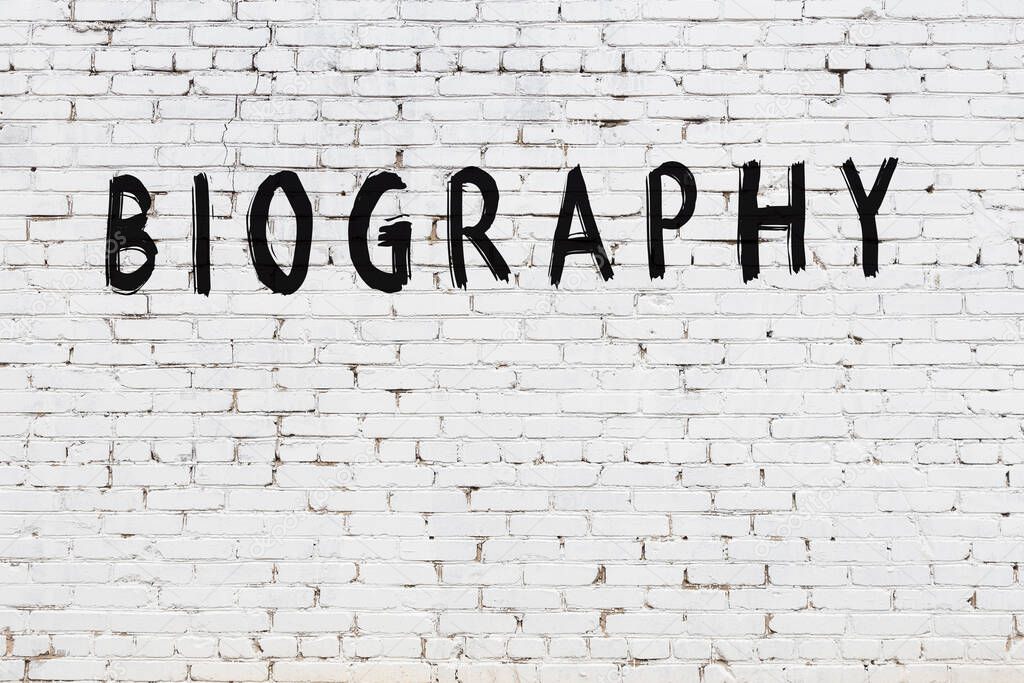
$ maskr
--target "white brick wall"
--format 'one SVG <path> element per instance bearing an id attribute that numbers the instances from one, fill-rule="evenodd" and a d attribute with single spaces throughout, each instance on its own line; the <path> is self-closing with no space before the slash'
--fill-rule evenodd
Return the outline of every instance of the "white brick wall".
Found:
<path id="1" fill-rule="evenodd" d="M 0 679 L 79 680 L 629 683 L 752 681 L 1020 681 L 1024 664 L 1022 388 L 1024 89 L 1024 8 L 1014 0 L 360 1 L 338 0 L 5 0 L 0 6 L 0 384 L 5 389 L 0 420 Z M 282 168 L 297 172 L 314 205 L 314 239 L 309 277 L 293 296 L 271 295 L 255 277 L 245 240 L 245 215 L 259 182 Z M 396 296 L 370 290 L 355 276 L 345 239 L 355 191 L 376 169 L 397 171 L 408 187 L 383 204 L 412 221 L 412 282 Z M 755 158 L 764 163 L 763 202 L 785 200 L 787 165 L 807 162 L 807 271 L 788 274 L 784 234 L 766 235 L 760 278 L 743 285 L 735 249 L 738 166 Z M 446 242 L 446 178 L 467 164 L 487 169 L 502 191 L 493 235 L 514 274 L 511 284 L 495 283 L 472 248 L 467 291 L 451 287 Z M 122 297 L 103 284 L 108 181 L 123 172 L 139 177 L 154 195 L 148 229 L 160 248 L 154 277 L 136 294 Z M 571 256 L 558 290 L 546 278 L 564 175 L 580 163 L 616 277 L 605 284 L 587 257 Z M 691 167 L 699 190 L 695 218 L 666 240 L 667 275 L 652 282 L 647 273 L 644 190 L 647 172 L 668 159 Z M 879 277 L 862 275 L 860 229 L 838 165 L 853 156 L 869 184 L 885 156 L 901 159 L 879 217 Z M 192 175 L 208 172 L 213 206 L 211 296 L 192 292 Z M 276 222 L 277 254 L 287 264 L 293 222 Z"/>

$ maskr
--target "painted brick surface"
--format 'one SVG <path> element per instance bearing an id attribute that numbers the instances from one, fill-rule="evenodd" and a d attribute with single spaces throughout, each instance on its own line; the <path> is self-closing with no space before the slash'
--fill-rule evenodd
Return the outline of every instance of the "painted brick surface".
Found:
<path id="1" fill-rule="evenodd" d="M 366 1 L 8 0 L 0 4 L 0 509 L 0 680 L 77 680 L 629 683 L 752 681 L 1018 681 L 1024 669 L 1024 489 L 1021 250 L 1024 233 L 1024 8 L 1014 0 Z M 301 290 L 284 298 L 257 280 L 246 243 L 246 211 L 261 180 L 283 168 L 297 172 L 314 206 L 312 265 Z M 412 224 L 412 282 L 395 296 L 371 290 L 356 277 L 345 240 L 354 195 L 367 175 L 381 168 L 399 173 L 408 187 L 380 206 L 379 215 L 407 214 Z M 806 272 L 788 273 L 784 235 L 765 237 L 760 278 L 744 285 L 736 259 L 738 167 L 755 158 L 763 162 L 763 202 L 785 201 L 789 163 L 807 162 Z M 511 283 L 495 282 L 471 248 L 467 290 L 453 288 L 448 272 L 446 180 L 468 164 L 487 169 L 502 192 L 492 236 L 513 270 Z M 138 176 L 153 194 L 148 229 L 160 249 L 152 279 L 131 297 L 104 286 L 107 183 L 123 172 Z M 588 257 L 571 256 L 559 289 L 548 282 L 551 241 L 567 172 L 579 163 L 616 276 L 604 283 Z M 699 191 L 694 219 L 666 239 L 666 277 L 650 281 L 644 227 L 646 173 L 669 159 L 691 168 Z M 879 276 L 862 275 L 860 224 L 838 166 L 852 156 L 869 182 L 885 156 L 901 160 L 879 215 Z M 208 173 L 213 206 L 210 297 L 192 292 L 192 176 Z M 287 264 L 294 228 L 279 197 L 274 252 Z"/>

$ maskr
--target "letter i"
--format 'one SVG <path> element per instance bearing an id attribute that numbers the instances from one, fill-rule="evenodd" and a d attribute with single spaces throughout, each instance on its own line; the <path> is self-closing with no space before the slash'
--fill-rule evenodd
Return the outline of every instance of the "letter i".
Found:
<path id="1" fill-rule="evenodd" d="M 211 209 L 207 176 L 201 172 L 194 177 L 193 200 L 193 224 L 194 228 L 193 243 L 193 263 L 194 289 L 198 293 L 208 297 L 210 290 L 210 250 L 209 241 L 210 217 Z"/>

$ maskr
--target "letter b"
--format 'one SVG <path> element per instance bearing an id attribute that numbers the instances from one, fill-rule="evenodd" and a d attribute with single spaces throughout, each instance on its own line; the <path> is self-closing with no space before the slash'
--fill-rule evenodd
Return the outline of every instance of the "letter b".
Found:
<path id="1" fill-rule="evenodd" d="M 123 293 L 134 293 L 148 281 L 154 268 L 157 251 L 155 243 L 145 230 L 151 200 L 145 185 L 133 175 L 115 176 L 110 182 L 108 215 L 106 239 L 106 266 L 105 270 L 106 284 Z M 142 253 L 146 261 L 133 271 L 125 272 L 121 265 L 121 253 L 128 250 L 134 250 Z M 122 216 L 125 194 L 132 196 L 140 207 L 139 213 L 129 217 Z"/>

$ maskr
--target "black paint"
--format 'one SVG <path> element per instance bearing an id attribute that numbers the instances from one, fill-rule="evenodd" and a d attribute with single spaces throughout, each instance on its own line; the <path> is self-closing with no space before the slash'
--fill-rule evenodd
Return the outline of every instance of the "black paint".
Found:
<path id="1" fill-rule="evenodd" d="M 694 213 L 696 205 L 696 183 L 692 172 L 683 164 L 676 162 L 666 162 L 650 173 L 647 182 L 647 199 L 648 207 L 647 226 L 649 274 L 651 278 L 663 278 L 665 271 L 665 262 L 663 240 L 663 231 L 678 230 L 689 221 Z M 664 218 L 662 211 L 662 191 L 661 180 L 666 177 L 673 179 L 679 185 L 682 195 L 681 209 L 673 218 Z"/>
<path id="2" fill-rule="evenodd" d="M 380 172 L 369 175 L 356 195 L 348 226 L 348 233 L 350 256 L 358 274 L 367 285 L 380 291 L 391 293 L 399 292 L 409 280 L 411 271 L 411 257 L 410 253 L 411 225 L 409 221 L 394 221 L 379 228 L 379 246 L 390 247 L 392 251 L 392 272 L 379 270 L 372 262 L 369 251 L 368 234 L 372 213 L 381 196 L 389 190 L 405 189 L 406 185 L 397 174 L 390 172 Z"/>
<path id="3" fill-rule="evenodd" d="M 194 177 L 193 200 L 193 223 L 194 227 L 193 248 L 193 262 L 194 288 L 197 293 L 208 296 L 210 292 L 210 218 L 211 210 L 208 181 L 206 174 L 201 172 Z"/>
<path id="4" fill-rule="evenodd" d="M 586 186 L 580 166 L 578 165 L 568 173 L 560 211 L 554 235 L 549 273 L 551 284 L 557 287 L 561 279 L 566 257 L 571 254 L 579 254 L 588 253 L 592 255 L 602 277 L 606 281 L 613 278 L 613 270 L 603 245 L 590 204 Z M 574 217 L 578 214 L 583 226 L 583 235 L 571 236 L 571 229 Z"/>
<path id="5" fill-rule="evenodd" d="M 147 282 L 153 271 L 158 250 L 150 235 L 145 231 L 151 199 L 147 189 L 139 179 L 130 175 L 115 176 L 110 182 L 106 244 L 105 274 L 106 284 L 122 293 L 130 294 L 136 291 Z M 141 252 L 145 257 L 145 262 L 132 272 L 124 272 L 121 267 L 120 254 L 128 249 Z M 125 195 L 131 195 L 141 208 L 139 213 L 129 217 L 122 216 Z"/>
<path id="6" fill-rule="evenodd" d="M 510 273 L 508 265 L 486 233 L 496 217 L 499 200 L 499 192 L 493 177 L 478 167 L 471 166 L 463 169 L 452 176 L 448 186 L 448 246 L 450 270 L 453 283 L 456 287 L 465 289 L 467 282 L 463 238 L 467 237 L 480 254 L 491 273 L 498 280 L 508 282 Z M 464 185 L 474 185 L 481 193 L 483 205 L 481 216 L 477 223 L 469 227 L 464 227 L 463 204 Z"/>
<path id="7" fill-rule="evenodd" d="M 312 208 L 308 197 L 297 175 L 290 171 L 283 171 L 269 177 L 261 183 L 253 200 L 247 219 L 247 235 L 251 255 L 259 280 L 274 292 L 286 295 L 294 293 L 302 285 L 308 270 L 312 236 Z M 296 220 L 296 231 L 293 261 L 290 272 L 286 273 L 278 266 L 267 239 L 266 231 L 270 205 L 277 189 L 282 189 L 291 207 Z"/>
<path id="8" fill-rule="evenodd" d="M 804 250 L 805 200 L 804 163 L 792 164 L 789 173 L 789 205 L 759 207 L 757 198 L 760 182 L 760 163 L 751 160 L 740 169 L 740 178 L 737 243 L 738 259 L 742 267 L 743 283 L 758 277 L 760 270 L 759 249 L 758 245 L 760 230 L 786 231 L 789 244 L 789 266 L 791 272 L 796 273 L 804 270 L 806 263 Z"/>
<path id="9" fill-rule="evenodd" d="M 857 210 L 862 233 L 863 269 L 865 277 L 874 277 L 878 271 L 878 246 L 877 215 L 898 163 L 898 159 L 890 157 L 882 163 L 871 190 L 870 196 L 866 194 L 860 175 L 852 158 L 847 160 L 841 168 L 844 178 Z"/>

